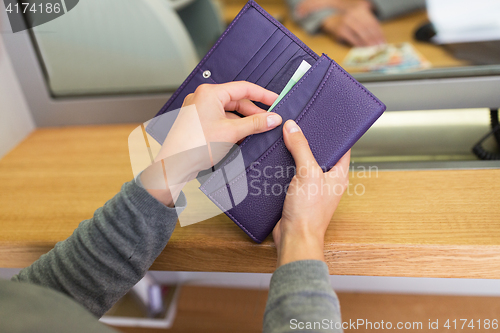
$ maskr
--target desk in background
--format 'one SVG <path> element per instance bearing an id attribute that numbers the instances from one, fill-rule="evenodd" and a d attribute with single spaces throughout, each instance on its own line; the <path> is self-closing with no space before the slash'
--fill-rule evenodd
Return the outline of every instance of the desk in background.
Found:
<path id="1" fill-rule="evenodd" d="M 369 178 L 358 172 L 351 174 L 351 191 L 358 183 L 364 186 L 364 195 L 344 195 L 327 232 L 325 243 L 325 253 L 331 274 L 348 275 L 483 278 L 500 278 L 500 220 L 497 215 L 500 204 L 500 170 L 459 170 L 453 171 L 380 171 Z M 128 154 L 127 138 L 136 125 L 116 125 L 38 129 L 0 161 L 0 267 L 25 267 L 54 247 L 55 243 L 69 237 L 82 220 L 90 218 L 93 212 L 119 191 L 122 183 L 133 179 Z M 222 214 L 203 222 L 182 228 L 178 226 L 166 248 L 152 266 L 153 270 L 244 272 L 273 272 L 276 264 L 276 251 L 271 236 L 261 245 L 252 242 L 226 215 Z"/>
<path id="2" fill-rule="evenodd" d="M 500 84 L 500 66 L 469 66 L 468 62 L 456 59 L 439 46 L 416 41 L 413 36 L 417 28 L 428 21 L 425 11 L 420 11 L 382 22 L 382 27 L 388 43 L 411 42 L 419 52 L 429 60 L 432 65 L 433 70 L 400 75 L 376 75 L 361 73 L 351 73 L 381 100 L 387 105 L 388 111 L 477 108 L 500 108 L 500 96 L 497 91 Z M 287 28 L 318 54 L 325 53 L 341 65 L 350 48 L 334 40 L 323 33 L 309 35 L 291 20 L 284 1 L 269 0 L 258 3 L 272 15 L 280 19 Z M 224 0 L 224 18 L 226 22 L 230 22 L 242 8 L 245 3 L 238 0 Z"/>
<path id="3" fill-rule="evenodd" d="M 416 41 L 414 38 L 414 32 L 424 23 L 429 21 L 425 11 L 419 11 L 401 17 L 384 22 L 382 22 L 382 27 L 388 43 L 411 42 L 419 52 L 427 58 L 431 63 L 433 67 L 454 67 L 468 65 L 466 61 L 456 59 L 441 47 L 427 43 Z M 283 24 L 288 29 L 319 55 L 325 53 L 341 65 L 351 47 L 336 41 L 324 33 L 319 33 L 315 35 L 310 35 L 303 30 L 294 22 L 290 18 L 285 4 L 264 3 L 260 5 L 272 15 L 279 19 Z M 224 19 L 226 23 L 231 22 L 241 9 L 245 3 L 228 3 L 224 5 Z"/>

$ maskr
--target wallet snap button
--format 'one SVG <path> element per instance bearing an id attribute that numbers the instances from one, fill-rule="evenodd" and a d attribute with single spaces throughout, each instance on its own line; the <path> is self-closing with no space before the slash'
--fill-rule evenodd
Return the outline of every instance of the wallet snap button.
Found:
<path id="1" fill-rule="evenodd" d="M 210 77 L 211 76 L 211 72 L 209 70 L 205 70 L 202 75 L 204 75 L 202 76 L 206 79 Z"/>

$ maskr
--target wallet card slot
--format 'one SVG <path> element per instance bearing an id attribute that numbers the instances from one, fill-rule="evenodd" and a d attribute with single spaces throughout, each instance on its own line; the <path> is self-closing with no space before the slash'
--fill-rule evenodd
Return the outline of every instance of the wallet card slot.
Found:
<path id="1" fill-rule="evenodd" d="M 263 74 L 255 83 L 261 86 L 266 87 L 269 83 L 286 65 L 290 60 L 294 58 L 301 53 L 299 46 L 295 44 L 291 44 L 273 63 Z"/>
<path id="2" fill-rule="evenodd" d="M 255 8 L 250 7 L 244 15 L 239 18 L 238 24 L 227 30 L 224 37 L 224 47 L 217 45 L 210 51 L 211 55 L 200 62 L 200 70 L 209 70 L 214 80 L 219 83 L 231 82 L 237 74 L 241 71 L 242 67 L 250 61 L 256 50 L 260 49 L 265 42 L 276 32 L 277 27 L 268 23 L 267 19 L 260 14 Z M 228 62 L 222 62 L 218 59 L 228 59 Z M 233 44 L 236 47 L 226 47 Z M 244 42 L 242 42 L 242 36 L 244 36 Z"/>
<path id="3" fill-rule="evenodd" d="M 276 26 L 295 43 L 298 45 L 316 60 L 317 60 L 321 57 L 314 52 L 302 41 L 296 36 L 287 29 L 273 17 L 268 13 L 253 0 L 249 0 L 247 4 L 248 5 L 254 8 L 258 11 L 265 17 L 269 20 L 268 21 Z"/>
<path id="4" fill-rule="evenodd" d="M 290 50 L 286 50 L 289 52 L 283 52 L 269 68 L 262 75 L 257 81 L 256 85 L 257 84 L 261 86 L 266 87 L 269 82 L 273 77 L 277 75 L 281 70 L 288 62 L 292 58 L 300 51 L 297 47 L 293 47 L 294 44 L 291 44 Z"/>
<path id="5" fill-rule="evenodd" d="M 301 79 L 283 99 L 278 103 L 273 111 L 281 115 L 283 119 L 283 124 L 289 119 L 295 119 L 305 108 L 323 80 L 326 72 L 330 63 L 326 58 L 322 57 L 313 66 Z M 252 163 L 256 161 L 269 150 L 274 143 L 282 138 L 282 133 L 283 129 L 281 125 L 279 127 L 267 132 L 253 135 L 245 139 L 239 147 L 243 157 L 244 166 L 247 171 L 251 167 Z M 219 189 L 220 184 L 224 182 L 219 179 L 222 175 L 221 170 L 216 170 L 202 185 L 200 189 L 206 193 L 211 193 Z M 226 158 L 228 162 L 234 159 L 234 153 Z M 231 174 L 235 174 L 227 170 L 226 173 Z M 228 165 L 225 162 L 223 166 Z"/>
<path id="6" fill-rule="evenodd" d="M 313 155 L 320 166 L 325 169 L 330 169 L 384 112 L 385 106 L 334 62 L 324 55 L 318 62 L 327 67 L 322 69 L 323 77 L 305 106 L 299 113 L 295 119 L 308 139 Z M 287 187 L 295 173 L 295 163 L 281 136 L 241 174 L 227 182 L 227 186 L 212 192 L 207 192 L 205 184 L 200 189 L 217 205 L 221 208 L 222 194 L 230 190 L 237 193 L 239 199 L 244 192 L 246 197 L 233 207 L 223 211 L 255 241 L 262 242 L 270 233 L 280 218 Z M 293 91 L 301 81 L 300 80 L 276 107 L 288 109 L 293 101 Z M 243 152 L 255 149 L 255 145 L 244 147 L 245 142 L 240 147 Z M 245 140 L 249 144 L 253 136 Z M 286 96 L 290 96 L 289 100 L 285 101 Z M 298 87 L 295 92 L 302 90 Z"/>
<path id="7" fill-rule="evenodd" d="M 312 58 L 309 54 L 300 49 L 290 58 L 286 62 L 277 73 L 273 73 L 269 70 L 270 75 L 266 77 L 262 77 L 259 83 L 267 89 L 280 94 L 283 89 L 289 81 L 297 69 L 300 65 L 302 61 L 306 61 L 312 66 L 317 60 Z"/>
<path id="8" fill-rule="evenodd" d="M 280 30 L 277 27 L 276 30 L 265 42 L 236 76 L 233 81 L 246 80 L 251 74 L 262 62 L 266 57 L 277 45 L 282 39 L 286 38 L 285 34 Z"/>
<path id="9" fill-rule="evenodd" d="M 300 65 L 302 61 L 306 61 L 312 66 L 317 61 L 313 58 L 307 53 L 300 50 L 295 54 L 293 55 L 291 59 L 289 59 L 274 77 L 272 77 L 271 81 L 264 86 L 265 88 L 278 94 L 280 94 L 295 72 Z M 259 102 L 254 102 L 257 106 L 263 109 L 267 110 L 269 106 Z M 266 82 L 270 79 L 266 78 Z M 260 82 L 263 84 L 265 82 Z"/>
<path id="10" fill-rule="evenodd" d="M 261 76 L 265 73 L 272 64 L 276 62 L 282 54 L 287 52 L 292 45 L 291 39 L 284 35 L 283 37 L 275 46 L 266 56 L 250 75 L 246 79 L 246 81 L 256 83 Z"/>
<path id="11" fill-rule="evenodd" d="M 282 125 L 289 119 L 296 119 L 309 102 L 321 83 L 328 69 L 330 62 L 322 56 L 313 66 L 278 104 L 274 107 L 273 112 L 278 113 L 283 119 Z M 262 155 L 278 140 L 282 137 L 283 125 L 279 127 L 264 133 L 253 135 L 247 138 L 240 146 L 244 159 L 246 167 L 249 167 L 252 162 L 257 160 Z"/>

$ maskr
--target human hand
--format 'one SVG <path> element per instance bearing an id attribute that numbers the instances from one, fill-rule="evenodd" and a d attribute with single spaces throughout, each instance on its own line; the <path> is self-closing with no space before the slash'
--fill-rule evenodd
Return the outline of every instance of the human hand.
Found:
<path id="1" fill-rule="evenodd" d="M 298 126 L 294 121 L 290 120 L 285 123 L 283 131 L 284 140 L 296 163 L 296 174 L 293 178 L 288 188 L 281 219 L 274 228 L 273 235 L 278 254 L 278 267 L 290 262 L 309 259 L 324 260 L 323 250 L 325 233 L 332 217 L 348 184 L 348 178 L 350 155 L 350 150 L 345 154 L 332 169 L 327 172 L 323 171 L 316 161 L 309 147 L 307 140 Z"/>
<path id="2" fill-rule="evenodd" d="M 299 17 L 303 17 L 320 10 L 331 8 L 341 12 L 345 12 L 345 11 L 354 7 L 361 3 L 365 3 L 370 4 L 365 0 L 302 0 L 298 5 L 296 9 L 296 13 Z"/>
<path id="3" fill-rule="evenodd" d="M 348 43 L 354 46 L 369 46 L 382 44 L 386 42 L 381 26 L 378 20 L 372 12 L 371 4 L 365 1 L 356 1 L 354 5 L 348 7 L 344 10 L 340 10 L 339 12 L 332 15 L 324 20 L 322 26 L 323 31 L 331 35 L 337 39 Z"/>
<path id="4" fill-rule="evenodd" d="M 253 104 L 251 100 L 270 105 L 276 100 L 277 94 L 252 83 L 242 81 L 222 84 L 205 84 L 198 87 L 195 92 L 186 97 L 180 111 L 161 148 L 153 164 L 144 171 L 141 176 L 141 182 L 150 193 L 160 201 L 167 205 L 172 206 L 184 184 L 193 179 L 201 171 L 209 168 L 216 164 L 228 153 L 232 146 L 249 135 L 260 133 L 273 129 L 281 124 L 282 119 L 278 114 L 266 111 Z M 242 118 L 232 113 L 225 111 L 236 111 L 246 117 Z"/>

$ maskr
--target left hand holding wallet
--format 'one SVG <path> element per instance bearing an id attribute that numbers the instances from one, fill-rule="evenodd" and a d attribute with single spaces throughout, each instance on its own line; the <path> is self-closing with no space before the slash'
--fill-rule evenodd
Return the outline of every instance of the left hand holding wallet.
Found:
<path id="1" fill-rule="evenodd" d="M 276 225 L 272 233 L 276 245 L 278 257 L 278 267 L 294 261 L 303 260 L 319 260 L 324 261 L 324 239 L 327 228 L 344 192 L 348 185 L 350 150 L 340 159 L 334 167 L 326 172 L 319 166 L 311 151 L 306 138 L 299 127 L 293 120 L 288 120 L 284 126 L 283 135 L 286 146 L 294 158 L 297 172 L 290 183 L 285 200 L 281 219 Z"/>

